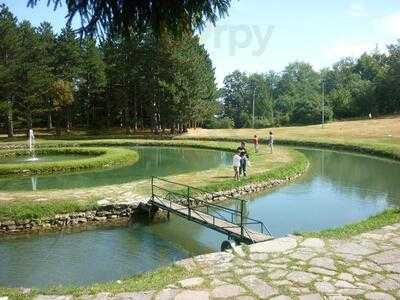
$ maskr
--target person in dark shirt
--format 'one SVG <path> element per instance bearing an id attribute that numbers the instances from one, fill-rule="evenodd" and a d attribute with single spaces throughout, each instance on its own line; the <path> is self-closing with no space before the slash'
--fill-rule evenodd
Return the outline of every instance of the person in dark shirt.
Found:
<path id="1" fill-rule="evenodd" d="M 247 161 L 249 157 L 245 145 L 246 144 L 242 141 L 240 146 L 237 149 L 238 152 L 241 158 L 240 163 L 239 174 L 245 176 L 247 176 L 246 169 L 247 165 Z"/>

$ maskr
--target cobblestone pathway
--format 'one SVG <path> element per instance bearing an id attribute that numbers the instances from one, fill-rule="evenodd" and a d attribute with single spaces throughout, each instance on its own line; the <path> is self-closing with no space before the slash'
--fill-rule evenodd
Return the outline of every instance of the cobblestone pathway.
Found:
<path id="1" fill-rule="evenodd" d="M 249 300 L 254 299 L 273 299 L 277 300 L 296 299 L 304 300 L 325 299 L 400 299 L 400 223 L 344 240 L 328 240 L 290 236 L 252 245 L 248 247 L 237 247 L 233 253 L 215 253 L 199 256 L 178 263 L 189 269 L 198 271 L 198 276 L 180 281 L 160 291 L 151 291 L 136 293 L 125 293 L 116 295 L 102 294 L 84 297 L 80 299 L 95 300 L 174 299 L 178 300 L 225 299 Z M 36 300 L 45 300 L 54 299 L 54 296 L 38 296 Z M 73 298 L 68 296 L 57 297 L 57 300 L 68 300 Z"/>

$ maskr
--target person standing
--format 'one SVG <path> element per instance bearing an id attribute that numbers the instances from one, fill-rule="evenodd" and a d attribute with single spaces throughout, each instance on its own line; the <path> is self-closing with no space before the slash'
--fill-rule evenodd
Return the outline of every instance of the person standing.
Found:
<path id="1" fill-rule="evenodd" d="M 273 153 L 274 137 L 273 132 L 271 131 L 269 132 L 268 143 L 267 143 L 270 149 L 270 153 Z"/>
<path id="2" fill-rule="evenodd" d="M 255 153 L 258 153 L 259 144 L 259 140 L 257 135 L 254 135 L 253 141 Z"/>
<path id="3" fill-rule="evenodd" d="M 249 157 L 247 151 L 245 147 L 245 143 L 242 141 L 240 146 L 237 149 L 241 158 L 240 162 L 239 175 L 247 176 L 246 170 L 247 168 L 247 160 Z"/>
<path id="4" fill-rule="evenodd" d="M 238 150 L 237 153 L 234 154 L 233 159 L 234 178 L 234 179 L 238 181 L 240 180 L 239 169 L 240 171 L 241 159 L 240 153 Z"/>

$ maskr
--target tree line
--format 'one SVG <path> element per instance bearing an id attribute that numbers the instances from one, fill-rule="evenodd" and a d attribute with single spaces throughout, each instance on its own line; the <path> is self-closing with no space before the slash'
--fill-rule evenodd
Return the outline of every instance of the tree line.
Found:
<path id="1" fill-rule="evenodd" d="M 0 125 L 12 137 L 15 129 L 26 129 L 37 127 L 55 128 L 59 134 L 64 130 L 81 127 L 99 130 L 118 126 L 125 128 L 127 132 L 133 132 L 140 129 L 151 128 L 155 133 L 168 129 L 172 132 L 183 132 L 189 127 L 197 126 L 214 115 L 218 107 L 214 70 L 207 52 L 199 42 L 199 38 L 190 31 L 183 31 L 178 35 L 165 32 L 161 35 L 155 34 L 151 28 L 122 34 L 108 32 L 104 39 L 99 41 L 89 36 L 80 37 L 68 24 L 59 34 L 55 34 L 50 24 L 45 21 L 36 28 L 27 21 L 19 22 L 6 6 L 2 5 L 0 9 Z"/>
<path id="2" fill-rule="evenodd" d="M 226 76 L 224 80 L 224 85 L 220 92 L 221 103 L 219 115 L 206 123 L 209 128 L 220 127 L 253 127 L 253 102 L 255 119 L 254 126 L 260 128 L 274 126 L 297 124 L 315 124 L 322 121 L 322 112 L 324 112 L 326 122 L 333 119 L 355 118 L 391 114 L 400 112 L 400 40 L 395 44 L 387 46 L 387 53 L 380 53 L 377 49 L 372 53 L 365 53 L 357 58 L 346 58 L 342 59 L 329 68 L 325 68 L 318 72 L 308 63 L 300 62 L 290 63 L 280 74 L 272 71 L 262 74 L 248 74 L 236 71 Z"/>

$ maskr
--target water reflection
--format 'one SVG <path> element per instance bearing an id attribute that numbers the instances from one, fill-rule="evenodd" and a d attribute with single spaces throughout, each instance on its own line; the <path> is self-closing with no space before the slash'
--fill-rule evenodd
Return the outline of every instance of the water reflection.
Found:
<path id="1" fill-rule="evenodd" d="M 31 179 L 32 187 L 32 191 L 36 191 L 37 189 L 37 176 L 32 176 Z"/>
<path id="2" fill-rule="evenodd" d="M 351 223 L 377 213 L 388 207 L 400 205 L 400 186 L 398 182 L 400 175 L 400 164 L 389 160 L 372 158 L 367 156 L 324 150 L 302 149 L 310 161 L 310 168 L 307 173 L 294 183 L 271 192 L 250 196 L 249 208 L 252 216 L 256 216 L 264 221 L 270 228 L 275 235 L 283 235 L 297 231 L 308 231 L 319 230 Z"/>
<path id="3" fill-rule="evenodd" d="M 36 190 L 81 188 L 127 183 L 131 181 L 150 177 L 151 176 L 166 176 L 174 174 L 211 169 L 223 165 L 227 165 L 231 163 L 231 154 L 226 152 L 202 149 L 180 148 L 154 147 L 137 147 L 133 148 L 139 153 L 139 161 L 135 164 L 129 166 L 83 172 L 45 176 L 36 176 Z M 28 191 L 34 189 L 31 178 L 0 178 L 0 191 L 8 190 L 13 191 L 23 190 Z"/>

